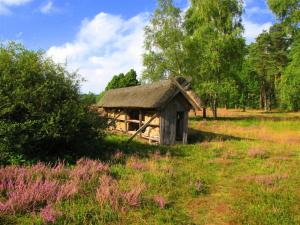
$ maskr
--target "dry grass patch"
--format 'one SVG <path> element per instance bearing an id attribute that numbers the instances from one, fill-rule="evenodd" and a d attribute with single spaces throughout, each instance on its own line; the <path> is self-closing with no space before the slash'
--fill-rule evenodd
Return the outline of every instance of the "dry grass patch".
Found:
<path id="1" fill-rule="evenodd" d="M 229 159 L 221 157 L 222 158 L 217 158 L 209 161 L 210 163 L 214 163 L 219 164 L 228 165 L 232 163 L 233 161 Z"/>
<path id="2" fill-rule="evenodd" d="M 253 147 L 249 149 L 248 152 L 248 156 L 252 158 L 262 158 L 260 159 L 268 158 L 268 154 L 265 152 L 267 151 L 265 151 L 259 147 Z"/>
<path id="3" fill-rule="evenodd" d="M 284 179 L 288 179 L 289 175 L 287 173 L 281 174 L 275 173 L 273 174 L 266 175 L 262 175 L 248 176 L 241 179 L 244 181 L 246 181 L 251 183 L 254 182 L 265 185 L 273 185 L 277 182 Z"/>

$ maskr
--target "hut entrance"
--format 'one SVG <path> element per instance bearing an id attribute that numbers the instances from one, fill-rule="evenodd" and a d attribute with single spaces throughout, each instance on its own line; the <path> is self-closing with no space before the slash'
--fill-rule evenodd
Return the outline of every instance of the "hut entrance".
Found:
<path id="1" fill-rule="evenodd" d="M 183 135 L 184 119 L 184 112 L 177 112 L 176 123 L 176 141 L 182 141 L 183 139 Z"/>

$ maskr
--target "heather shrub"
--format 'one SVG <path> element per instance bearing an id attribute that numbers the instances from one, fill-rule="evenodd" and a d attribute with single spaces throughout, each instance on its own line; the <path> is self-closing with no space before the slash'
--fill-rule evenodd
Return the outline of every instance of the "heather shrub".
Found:
<path id="1" fill-rule="evenodd" d="M 153 197 L 153 201 L 161 208 L 165 208 L 166 204 L 166 201 L 164 197 L 157 195 Z"/>
<path id="2" fill-rule="evenodd" d="M 136 159 L 131 159 L 133 160 L 130 160 L 127 164 L 129 167 L 135 170 L 144 170 L 146 169 L 146 165 L 142 162 Z"/>
<path id="3" fill-rule="evenodd" d="M 60 212 L 55 210 L 52 205 L 47 205 L 46 207 L 41 210 L 40 214 L 42 218 L 45 223 L 53 223 L 55 222 L 57 218 L 61 216 L 61 213 Z"/>
<path id="4" fill-rule="evenodd" d="M 100 185 L 96 192 L 96 198 L 101 208 L 104 208 L 107 203 L 112 209 L 117 211 L 119 209 L 120 205 L 120 192 L 117 181 L 112 178 L 112 177 L 105 175 L 100 178 Z"/>
<path id="5" fill-rule="evenodd" d="M 122 193 L 122 196 L 125 203 L 126 204 L 130 206 L 139 206 L 140 204 L 140 198 L 141 194 L 145 187 L 143 184 L 137 184 L 130 189 L 132 190 L 127 191 Z"/>
<path id="6" fill-rule="evenodd" d="M 93 178 L 98 175 L 99 172 L 107 172 L 109 168 L 109 166 L 108 165 L 96 160 L 92 160 L 85 158 L 81 158 L 83 159 L 78 160 L 75 167 L 72 169 L 70 173 L 70 177 L 75 180 L 78 180 L 87 181 Z"/>
<path id="7" fill-rule="evenodd" d="M 145 187 L 143 184 L 139 183 L 133 186 L 130 190 L 126 191 L 122 191 L 117 181 L 110 176 L 106 175 L 105 175 L 100 178 L 100 185 L 98 188 L 96 192 L 96 198 L 99 204 L 102 209 L 107 205 L 108 205 L 115 211 L 122 211 L 126 210 L 127 207 L 136 207 L 140 205 L 141 201 L 141 195 Z"/>
<path id="8" fill-rule="evenodd" d="M 6 215 L 20 213 L 25 213 L 40 212 L 41 216 L 45 221 L 52 222 L 61 213 L 57 213 L 54 209 L 54 205 L 66 199 L 69 199 L 82 190 L 82 185 L 86 185 L 109 170 L 109 166 L 99 161 L 91 160 L 84 158 L 79 160 L 73 169 L 67 168 L 62 161 L 51 167 L 43 163 L 38 163 L 30 167 L 28 166 L 9 166 L 0 168 L 0 214 Z"/>

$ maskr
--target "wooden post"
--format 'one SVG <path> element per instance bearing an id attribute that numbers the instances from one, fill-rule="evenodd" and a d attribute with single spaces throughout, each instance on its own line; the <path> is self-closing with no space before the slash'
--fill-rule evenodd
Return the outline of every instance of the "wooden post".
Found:
<path id="1" fill-rule="evenodd" d="M 148 120 L 150 121 L 148 121 L 142 126 L 129 138 L 127 142 L 130 142 L 133 138 L 147 127 L 148 127 L 148 126 L 159 114 L 160 113 L 156 113 Z"/>
<path id="2" fill-rule="evenodd" d="M 143 119 L 142 121 L 143 115 L 142 114 L 142 110 L 139 110 L 139 129 L 142 125 L 142 123 Z M 141 133 L 140 134 L 141 136 Z"/>
<path id="3" fill-rule="evenodd" d="M 187 144 L 188 140 L 187 141 L 188 137 L 188 112 L 186 112 L 188 111 L 184 112 L 183 125 L 183 144 Z"/>
<path id="4" fill-rule="evenodd" d="M 125 122 L 124 120 L 125 124 L 125 131 L 127 134 L 128 130 L 128 121 L 127 123 L 128 117 L 128 110 L 125 110 Z"/>

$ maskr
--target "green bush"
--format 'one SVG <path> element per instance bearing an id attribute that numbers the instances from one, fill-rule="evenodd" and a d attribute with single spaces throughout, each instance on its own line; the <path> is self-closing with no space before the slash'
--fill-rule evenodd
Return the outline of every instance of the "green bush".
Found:
<path id="1" fill-rule="evenodd" d="M 102 131 L 105 123 L 81 101 L 77 74 L 72 74 L 66 71 L 65 67 L 54 63 L 51 59 L 47 58 L 43 52 L 39 51 L 31 51 L 27 50 L 21 45 L 13 43 L 0 46 L 0 154 L 0 163 L 18 163 L 25 159 L 53 156 L 61 156 L 65 154 L 75 154 L 82 151 L 87 151 L 86 146 L 93 146 L 93 143 L 99 141 L 102 135 Z"/>

